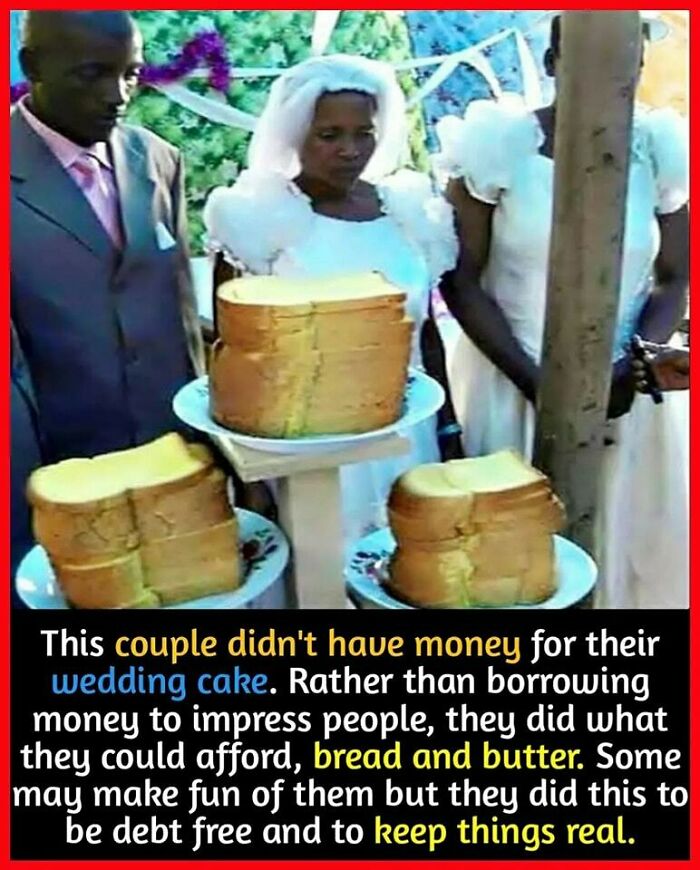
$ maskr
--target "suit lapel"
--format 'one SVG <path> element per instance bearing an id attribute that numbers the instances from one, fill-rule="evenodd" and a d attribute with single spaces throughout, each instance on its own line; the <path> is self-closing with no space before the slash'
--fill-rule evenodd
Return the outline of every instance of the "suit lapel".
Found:
<path id="1" fill-rule="evenodd" d="M 99 257 L 112 257 L 114 253 L 113 243 L 84 195 L 44 142 L 26 123 L 19 112 L 14 110 L 11 120 L 11 178 L 18 182 L 14 187 L 17 197 L 52 222 L 64 229 L 89 250 Z"/>
<path id="2" fill-rule="evenodd" d="M 125 256 L 137 258 L 152 253 L 156 244 L 153 204 L 154 181 L 150 176 L 146 156 L 141 147 L 141 141 L 133 137 L 129 137 L 126 131 L 118 128 L 113 133 L 110 144 L 120 202 L 122 221 L 125 237 Z"/>

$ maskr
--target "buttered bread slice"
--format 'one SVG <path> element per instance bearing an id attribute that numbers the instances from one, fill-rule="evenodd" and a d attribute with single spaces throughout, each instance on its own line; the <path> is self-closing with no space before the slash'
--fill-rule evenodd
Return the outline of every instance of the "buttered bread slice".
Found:
<path id="1" fill-rule="evenodd" d="M 546 477 L 531 466 L 516 451 L 506 450 L 483 457 L 419 466 L 401 476 L 392 489 L 389 502 L 389 520 L 398 545 L 391 563 L 389 585 L 398 595 L 415 604 L 435 607 L 500 606 L 541 601 L 556 590 L 556 578 L 552 535 L 563 527 L 565 516 L 561 503 L 553 493 Z"/>
<path id="2" fill-rule="evenodd" d="M 234 279 L 224 283 L 218 289 L 217 298 L 225 303 L 250 305 L 256 308 L 263 306 L 286 309 L 287 316 L 295 314 L 294 308 L 321 304 L 325 307 L 339 302 L 344 308 L 348 302 L 355 302 L 358 308 L 381 307 L 383 298 L 392 297 L 404 298 L 405 294 L 389 282 L 378 272 L 365 272 L 326 277 L 283 278 L 279 276 L 251 276 Z"/>
<path id="3" fill-rule="evenodd" d="M 225 477 L 205 445 L 187 443 L 174 432 L 143 446 L 86 459 L 72 459 L 36 470 L 28 482 L 28 497 L 33 509 L 34 537 L 45 547 L 68 600 L 78 607 L 141 607 L 206 595 L 237 588 L 239 576 L 236 521 L 227 498 Z M 156 564 L 144 558 L 144 548 L 156 544 L 171 558 L 161 557 Z M 181 579 L 184 549 L 192 579 L 188 586 Z M 225 527 L 230 532 L 212 537 L 211 530 Z"/>
<path id="4" fill-rule="evenodd" d="M 360 433 L 388 425 L 400 417 L 414 324 L 405 314 L 405 294 L 375 272 L 324 278 L 287 279 L 276 276 L 241 278 L 225 283 L 217 291 L 217 315 L 219 340 L 213 349 L 210 372 L 211 414 L 219 423 L 237 431 L 267 437 Z"/>

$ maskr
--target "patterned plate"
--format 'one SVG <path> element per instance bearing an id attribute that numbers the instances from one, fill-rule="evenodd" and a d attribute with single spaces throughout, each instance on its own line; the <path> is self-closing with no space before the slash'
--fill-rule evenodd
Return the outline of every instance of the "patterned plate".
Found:
<path id="1" fill-rule="evenodd" d="M 209 410 L 209 384 L 206 376 L 191 382 L 179 390 L 173 401 L 174 412 L 182 420 L 195 429 L 233 440 L 245 446 L 262 451 L 288 454 L 338 450 L 410 428 L 432 416 L 445 402 L 445 394 L 439 383 L 418 369 L 410 369 L 404 399 L 401 417 L 393 424 L 370 432 L 321 436 L 306 436 L 295 438 L 263 438 L 242 434 L 221 426 L 211 418 Z"/>
<path id="2" fill-rule="evenodd" d="M 244 581 L 240 588 L 232 592 L 214 595 L 168 606 L 161 609 L 240 609 L 251 605 L 280 577 L 286 566 L 289 558 L 289 545 L 281 530 L 267 519 L 255 513 L 237 508 L 236 513 L 239 525 L 240 544 Z M 18 569 L 15 580 L 16 589 L 23 602 L 31 609 L 69 609 L 58 584 L 45 550 L 40 546 L 35 546 L 23 559 Z"/>
<path id="3" fill-rule="evenodd" d="M 390 529 L 384 528 L 366 535 L 353 547 L 346 570 L 346 581 L 350 598 L 361 609 L 416 609 L 411 605 L 395 598 L 385 585 L 389 561 L 396 544 Z M 558 590 L 548 599 L 535 605 L 518 605 L 504 609 L 564 609 L 577 604 L 593 589 L 597 576 L 597 567 L 589 555 L 574 543 L 559 536 L 555 536 L 555 556 L 559 582 Z"/>

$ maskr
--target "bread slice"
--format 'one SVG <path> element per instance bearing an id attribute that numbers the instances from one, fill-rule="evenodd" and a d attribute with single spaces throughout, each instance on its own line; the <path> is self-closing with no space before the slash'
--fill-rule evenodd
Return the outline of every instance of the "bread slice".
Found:
<path id="1" fill-rule="evenodd" d="M 45 488 L 31 476 L 28 486 L 28 498 L 33 507 L 32 522 L 35 539 L 57 560 L 79 563 L 97 559 L 103 560 L 121 555 L 138 547 L 139 538 L 132 507 L 127 492 L 84 502 L 52 501 Z M 63 493 L 63 498 L 69 498 L 68 493 Z"/>
<path id="2" fill-rule="evenodd" d="M 243 351 L 219 341 L 214 348 L 210 376 L 210 410 L 213 418 L 223 425 L 241 432 L 266 437 L 284 438 L 305 435 L 355 433 L 380 428 L 394 422 L 401 414 L 410 349 L 410 335 L 399 322 L 400 334 L 395 342 L 388 334 L 384 343 L 373 347 L 322 350 L 311 346 L 298 356 L 279 352 L 271 353 Z"/>
<path id="3" fill-rule="evenodd" d="M 427 551 L 417 547 L 404 547 L 399 545 L 391 559 L 387 586 L 400 599 L 419 607 L 434 608 L 459 608 L 471 606 L 470 589 L 470 580 L 475 570 L 475 566 L 467 553 L 459 547 L 451 547 L 439 552 Z"/>
<path id="4" fill-rule="evenodd" d="M 231 510 L 228 498 L 226 477 L 221 469 L 210 466 L 203 475 L 191 475 L 177 482 L 134 489 L 130 493 L 137 528 L 142 543 L 159 540 L 170 537 L 185 535 L 219 525 L 231 519 Z"/>
<path id="5" fill-rule="evenodd" d="M 38 469 L 31 476 L 28 483 L 28 499 L 33 508 L 33 524 L 36 539 L 53 555 L 64 561 L 78 564 L 81 560 L 120 554 L 138 546 L 143 532 L 138 520 L 139 505 L 153 506 L 154 514 L 144 520 L 146 538 L 156 533 L 151 526 L 170 521 L 167 511 L 159 511 L 159 503 L 165 501 L 171 510 L 193 512 L 182 500 L 185 493 L 196 492 L 213 469 L 213 457 L 204 445 L 188 445 L 178 434 L 172 433 L 143 446 L 102 455 L 89 459 L 72 459 Z"/>
<path id="6" fill-rule="evenodd" d="M 564 514 L 560 500 L 552 493 L 544 493 L 538 496 L 524 499 L 510 506 L 488 513 L 482 508 L 476 509 L 473 502 L 453 505 L 430 505 L 430 510 L 422 510 L 413 503 L 412 507 L 400 510 L 390 505 L 388 511 L 390 525 L 395 535 L 406 541 L 428 542 L 447 541 L 490 530 L 504 529 L 516 524 L 522 531 L 541 529 L 554 534 L 563 528 Z"/>
<path id="7" fill-rule="evenodd" d="M 390 565 L 389 587 L 399 596 L 420 606 L 447 607 L 465 607 L 477 605 L 500 606 L 540 602 L 557 590 L 552 535 L 563 527 L 566 518 L 561 502 L 551 491 L 548 480 L 514 451 L 506 450 L 483 457 L 420 466 L 406 473 L 394 484 L 389 501 L 389 521 L 398 544 Z"/>
<path id="8" fill-rule="evenodd" d="M 463 504 L 474 502 L 488 508 L 499 508 L 514 501 L 550 491 L 547 478 L 527 463 L 513 450 L 503 450 L 487 456 L 420 465 L 409 471 L 400 478 L 395 497 L 400 505 L 402 501 L 408 504 L 426 499 L 434 500 L 435 505 L 460 500 Z"/>
<path id="9" fill-rule="evenodd" d="M 233 518 L 221 524 L 190 533 L 153 541 L 143 546 L 141 550 L 142 561 L 147 585 L 165 605 L 229 591 L 240 586 L 237 524 Z"/>
<path id="10" fill-rule="evenodd" d="M 281 307 L 288 317 L 296 314 L 297 310 L 309 306 L 321 305 L 331 309 L 335 303 L 339 310 L 347 310 L 348 305 L 360 309 L 382 307 L 384 298 L 388 296 L 397 299 L 405 298 L 405 294 L 389 282 L 378 272 L 364 272 L 325 277 L 282 278 L 278 276 L 253 276 L 234 279 L 224 283 L 217 289 L 217 298 L 229 304 L 249 305 L 256 309 L 272 306 L 277 314 Z"/>
<path id="11" fill-rule="evenodd" d="M 421 465 L 404 474 L 392 488 L 388 506 L 391 528 L 400 539 L 420 541 L 432 541 L 456 539 L 479 531 L 485 525 L 535 522 L 551 532 L 559 531 L 563 523 L 561 503 L 551 491 L 546 477 L 526 463 L 515 451 L 505 450 L 484 457 Z"/>
<path id="12" fill-rule="evenodd" d="M 54 567 L 66 600 L 75 607 L 87 609 L 136 608 L 159 607 L 161 598 L 154 592 L 146 587 L 139 551 L 135 550 L 123 556 L 103 563 L 77 564 L 54 562 Z"/>
<path id="13" fill-rule="evenodd" d="M 551 596 L 557 589 L 552 535 L 548 534 L 524 536 L 512 531 L 509 536 L 491 540 L 482 538 L 464 539 L 460 543 L 444 542 L 438 545 L 417 543 L 399 545 L 392 558 L 387 586 L 401 599 L 422 607 L 457 608 L 476 606 L 503 606 L 538 603 Z"/>
<path id="14" fill-rule="evenodd" d="M 86 459 L 72 459 L 36 470 L 28 481 L 28 498 L 33 507 L 33 524 L 36 540 L 45 547 L 67 599 L 76 607 L 124 607 L 157 606 L 161 601 L 182 600 L 182 595 L 196 597 L 238 587 L 240 582 L 235 519 L 227 496 L 225 475 L 215 465 L 212 455 L 204 445 L 187 443 L 173 432 L 143 446 Z M 157 570 L 152 570 L 145 548 L 168 540 L 169 560 L 159 560 Z M 216 563 L 216 567 L 199 576 L 197 565 Z M 191 582 L 186 586 L 181 576 L 188 571 Z M 167 593 L 169 583 L 180 591 Z"/>
<path id="15" fill-rule="evenodd" d="M 326 279 L 282 279 L 271 275 L 238 279 L 222 284 L 217 291 L 217 315 L 219 335 L 224 343 L 243 350 L 262 352 L 283 351 L 293 353 L 312 347 L 323 350 L 341 347 L 372 347 L 387 341 L 387 330 L 394 330 L 395 335 L 411 333 L 413 323 L 404 313 L 405 293 L 388 283 L 377 273 L 363 273 L 357 275 Z"/>
<path id="16" fill-rule="evenodd" d="M 405 314 L 405 294 L 376 273 L 361 273 L 330 278 L 287 279 L 271 276 L 237 279 L 222 285 L 217 293 L 219 339 L 210 363 L 210 408 L 213 418 L 224 426 L 252 435 L 280 438 L 365 432 L 391 424 L 400 416 L 414 324 Z"/>

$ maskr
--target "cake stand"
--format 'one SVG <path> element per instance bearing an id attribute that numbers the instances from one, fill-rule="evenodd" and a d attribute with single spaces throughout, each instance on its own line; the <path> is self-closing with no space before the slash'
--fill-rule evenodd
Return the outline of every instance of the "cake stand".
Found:
<path id="1" fill-rule="evenodd" d="M 178 417 L 190 426 L 210 435 L 230 462 L 243 482 L 275 480 L 280 523 L 291 543 L 293 556 L 288 573 L 288 601 L 291 606 L 306 609 L 345 609 L 346 593 L 344 585 L 345 549 L 343 541 L 340 466 L 402 455 L 409 451 L 410 443 L 404 433 L 413 426 L 432 416 L 444 403 L 444 392 L 438 383 L 421 371 L 410 369 L 401 417 L 395 424 L 368 433 L 283 439 L 256 438 L 229 430 L 216 423 L 210 416 L 208 378 L 200 378 L 183 387 L 173 400 L 173 408 Z"/>
<path id="2" fill-rule="evenodd" d="M 387 575 L 389 558 L 397 545 L 390 529 L 384 527 L 365 536 L 353 546 L 346 568 L 346 579 L 350 599 L 361 609 L 416 609 L 411 605 L 398 599 L 383 583 Z M 558 589 L 549 599 L 532 605 L 515 605 L 507 608 L 487 607 L 473 608 L 482 610 L 505 609 L 533 610 L 540 609 L 566 609 L 579 603 L 593 590 L 597 577 L 597 567 L 589 555 L 574 543 L 560 536 L 554 536 L 556 569 L 558 580 Z"/>
<path id="3" fill-rule="evenodd" d="M 261 606 L 266 592 L 282 575 L 289 560 L 289 545 L 279 528 L 270 521 L 252 512 L 236 508 L 239 531 L 239 550 L 242 562 L 243 582 L 238 590 L 166 606 L 161 609 L 254 609 Z M 24 558 L 20 564 L 15 577 L 15 587 L 20 598 L 30 609 L 69 609 L 70 605 L 65 600 L 46 552 L 42 546 L 35 546 Z"/>

